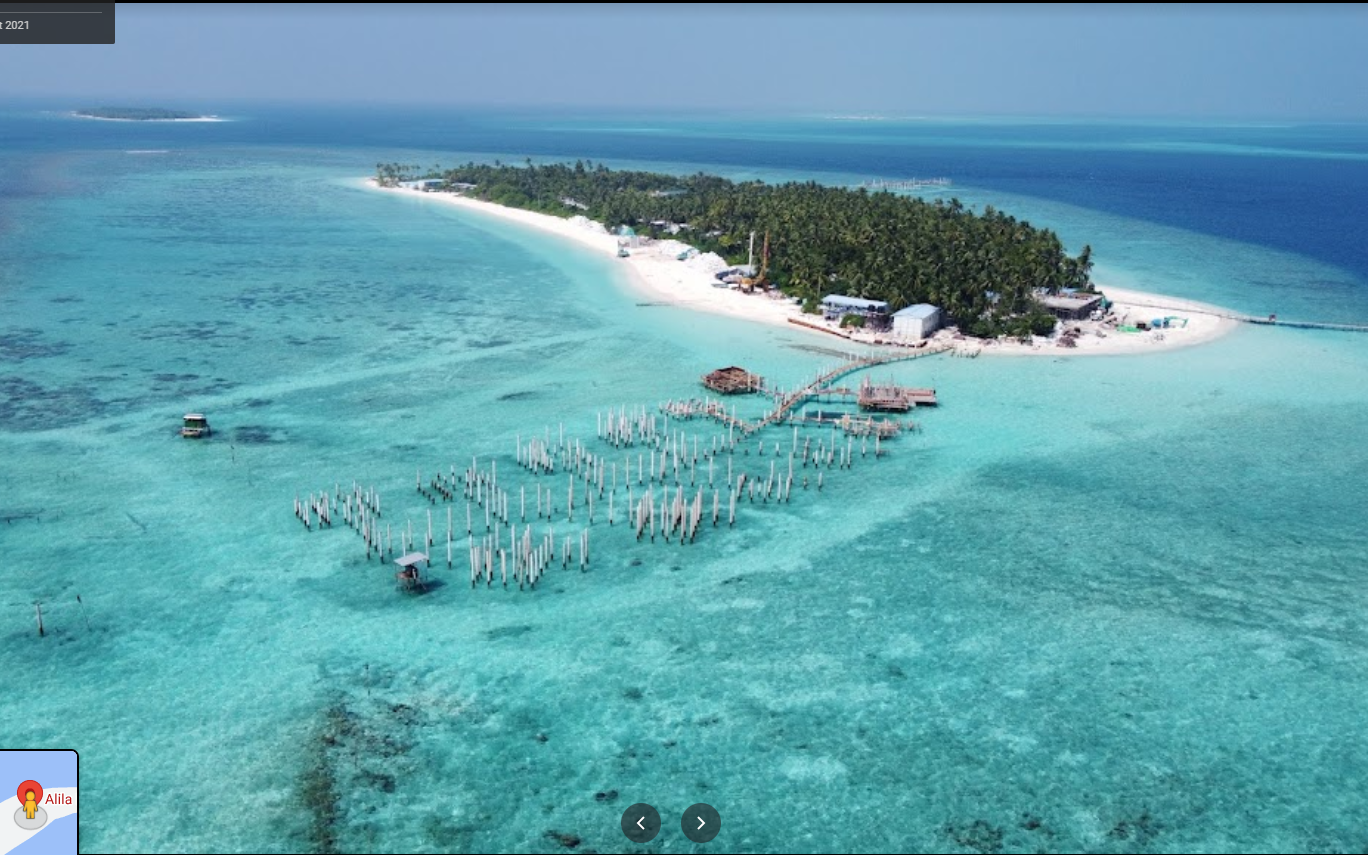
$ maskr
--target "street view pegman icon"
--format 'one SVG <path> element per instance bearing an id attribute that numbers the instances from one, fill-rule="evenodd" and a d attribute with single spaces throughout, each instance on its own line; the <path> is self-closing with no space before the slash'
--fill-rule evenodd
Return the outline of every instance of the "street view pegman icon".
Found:
<path id="1" fill-rule="evenodd" d="M 42 828 L 48 820 L 48 815 L 41 805 L 43 797 L 43 790 L 40 784 L 33 780 L 26 780 L 18 785 L 16 792 L 21 804 L 14 814 L 15 821 L 21 828 L 32 830 Z"/>

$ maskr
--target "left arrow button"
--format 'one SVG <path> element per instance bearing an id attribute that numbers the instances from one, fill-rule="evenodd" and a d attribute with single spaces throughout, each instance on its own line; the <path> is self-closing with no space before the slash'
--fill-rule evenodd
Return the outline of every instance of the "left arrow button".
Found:
<path id="1" fill-rule="evenodd" d="M 626 809 L 622 815 L 621 826 L 624 835 L 630 840 L 636 843 L 645 843 L 655 838 L 659 833 L 661 826 L 661 819 L 657 810 L 651 805 L 644 803 L 637 803 Z"/>

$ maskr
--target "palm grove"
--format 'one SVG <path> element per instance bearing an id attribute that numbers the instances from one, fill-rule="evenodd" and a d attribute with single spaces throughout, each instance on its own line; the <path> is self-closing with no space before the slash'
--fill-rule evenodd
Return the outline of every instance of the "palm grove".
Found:
<path id="1" fill-rule="evenodd" d="M 377 176 L 382 186 L 420 175 L 475 186 L 468 194 L 498 204 L 562 216 L 581 214 L 609 225 L 627 224 L 643 235 L 662 236 L 652 221 L 686 224 L 688 232 L 679 236 L 702 251 L 716 252 L 734 263 L 745 260 L 750 232 L 769 236 L 768 280 L 813 312 L 824 295 L 836 293 L 886 301 L 893 310 L 921 301 L 939 306 L 968 333 L 983 337 L 1049 333 L 1055 322 L 1036 302 L 1037 288 L 1053 294 L 1063 289 L 1090 290 L 1091 249 L 1085 246 L 1077 258 L 1067 255 L 1057 235 L 988 207 L 979 215 L 955 200 L 934 202 L 888 193 L 823 186 L 813 182 L 770 184 L 756 181 L 739 183 L 702 173 L 689 176 L 618 170 L 587 163 L 513 166 L 495 161 L 492 165 L 471 163 L 447 170 L 395 164 L 377 164 Z"/>

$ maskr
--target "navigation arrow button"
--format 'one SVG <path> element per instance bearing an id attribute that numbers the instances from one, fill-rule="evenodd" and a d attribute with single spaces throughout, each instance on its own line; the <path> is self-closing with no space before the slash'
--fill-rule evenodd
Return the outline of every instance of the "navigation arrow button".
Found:
<path id="1" fill-rule="evenodd" d="M 651 805 L 644 803 L 637 803 L 626 809 L 621 817 L 621 827 L 624 834 L 627 838 L 635 843 L 645 843 L 650 841 L 658 835 L 661 827 L 661 819 L 657 810 Z"/>
<path id="2" fill-rule="evenodd" d="M 720 831 L 720 815 L 712 806 L 705 803 L 699 803 L 692 806 L 685 811 L 681 823 L 681 828 L 686 837 L 696 843 L 705 843 L 714 839 Z"/>

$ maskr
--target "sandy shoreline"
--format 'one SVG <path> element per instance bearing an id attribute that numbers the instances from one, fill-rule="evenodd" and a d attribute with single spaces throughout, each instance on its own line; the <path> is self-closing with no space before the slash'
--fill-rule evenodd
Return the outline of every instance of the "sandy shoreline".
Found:
<path id="1" fill-rule="evenodd" d="M 212 122 L 223 122 L 228 121 L 217 116 L 205 116 L 190 118 L 140 119 L 119 118 L 87 115 L 72 111 L 68 113 L 70 117 L 100 121 L 123 122 L 189 123 Z"/>
<path id="2" fill-rule="evenodd" d="M 939 330 L 927 346 L 946 346 L 966 354 L 1037 355 L 1108 355 L 1156 352 L 1208 342 L 1232 331 L 1238 324 L 1227 310 L 1192 301 L 1098 284 L 1114 305 L 1114 314 L 1126 324 L 1173 316 L 1184 318 L 1187 324 L 1158 331 L 1120 332 L 1096 321 L 1068 322 L 1081 330 L 1074 348 L 1059 347 L 1055 338 L 1036 337 L 1029 345 L 1004 339 L 993 341 L 957 336 L 954 330 Z M 714 272 L 698 260 L 677 261 L 678 243 L 664 241 L 631 249 L 631 256 L 620 260 L 629 282 L 647 299 L 702 311 L 807 331 L 816 336 L 836 338 L 837 332 L 813 330 L 811 325 L 835 330 L 817 315 L 805 315 L 790 298 L 744 293 L 734 289 L 714 287 Z M 380 188 L 374 179 L 367 179 L 366 186 L 385 192 L 400 193 L 459 207 L 560 236 L 605 255 L 616 255 L 618 238 L 582 218 L 568 219 L 494 204 L 449 193 L 431 193 L 409 188 Z M 882 343 L 871 333 L 849 339 L 866 344 Z"/>

